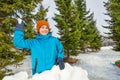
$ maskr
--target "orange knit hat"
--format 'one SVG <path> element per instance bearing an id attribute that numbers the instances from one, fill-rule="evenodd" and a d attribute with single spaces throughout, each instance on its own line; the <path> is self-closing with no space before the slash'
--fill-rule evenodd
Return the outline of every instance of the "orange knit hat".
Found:
<path id="1" fill-rule="evenodd" d="M 36 29 L 38 33 L 39 31 L 39 30 L 41 26 L 46 25 L 50 30 L 49 23 L 45 20 L 41 20 L 37 22 Z"/>

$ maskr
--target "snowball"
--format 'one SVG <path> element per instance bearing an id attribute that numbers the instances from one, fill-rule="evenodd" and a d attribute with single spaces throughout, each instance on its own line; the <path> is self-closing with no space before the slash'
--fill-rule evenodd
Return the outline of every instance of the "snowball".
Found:
<path id="1" fill-rule="evenodd" d="M 73 67 L 71 66 L 67 63 L 65 65 L 65 69 L 61 70 L 60 73 L 60 80 L 71 80 L 71 78 L 73 71 Z"/>
<path id="2" fill-rule="evenodd" d="M 31 80 L 57 80 L 52 72 L 48 70 L 49 71 L 45 71 L 39 74 L 38 73 L 34 75 L 33 76 Z"/>
<path id="3" fill-rule="evenodd" d="M 69 65 L 71 64 L 65 63 L 65 68 L 62 70 L 60 70 L 58 65 L 56 65 L 58 66 L 54 65 L 51 70 L 48 70 L 43 72 L 39 74 L 37 73 L 33 75 L 30 79 L 28 79 L 28 75 L 27 72 L 24 72 L 22 71 L 16 74 L 11 76 L 7 76 L 2 79 L 5 80 L 90 80 L 88 79 L 88 75 L 87 71 L 82 69 L 82 68 L 74 66 Z"/>
<path id="4" fill-rule="evenodd" d="M 73 72 L 70 80 L 90 80 L 88 79 L 88 75 L 87 71 L 82 69 L 83 68 L 77 67 L 73 67 L 74 72 L 73 70 Z"/>

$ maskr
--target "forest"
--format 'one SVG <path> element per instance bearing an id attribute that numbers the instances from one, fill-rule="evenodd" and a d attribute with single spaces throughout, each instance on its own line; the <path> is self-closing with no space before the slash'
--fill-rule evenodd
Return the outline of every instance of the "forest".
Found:
<path id="1" fill-rule="evenodd" d="M 12 74 L 12 71 L 6 68 L 7 65 L 10 65 L 15 64 L 13 65 L 17 66 L 21 65 L 18 63 L 23 60 L 26 55 L 30 55 L 29 50 L 25 49 L 18 49 L 13 46 L 13 42 L 14 30 L 16 24 L 17 24 L 16 20 L 17 18 L 21 18 L 25 23 L 25 31 L 24 29 L 25 35 L 25 39 L 30 39 L 34 38 L 36 34 L 37 34 L 35 30 L 35 26 L 34 26 L 38 20 L 42 20 L 43 19 L 48 20 L 46 17 L 49 7 L 48 8 L 44 8 L 42 4 L 42 0 L 0 0 L 0 76 L 1 74 L 0 79 L 4 78 L 3 77 L 3 76 Z M 56 9 L 59 11 L 59 14 L 55 13 L 55 17 L 53 17 L 53 20 L 58 24 L 54 25 L 59 29 L 58 33 L 60 36 L 59 40 L 60 39 L 64 47 L 64 50 L 67 58 L 68 58 L 72 55 L 77 55 L 81 53 L 82 52 L 86 53 L 89 50 L 94 52 L 99 51 L 101 46 L 104 46 L 102 45 L 103 41 L 103 37 L 100 33 L 96 27 L 96 21 L 93 19 L 94 15 L 89 9 L 87 12 L 86 7 L 86 1 L 84 0 L 54 0 L 57 7 Z M 108 0 L 108 2 L 104 2 L 104 6 L 106 7 L 107 12 L 105 15 L 111 16 L 109 17 L 112 19 L 108 20 L 104 20 L 110 25 L 108 26 L 104 26 L 103 24 L 103 27 L 110 30 L 110 32 L 105 34 L 109 34 L 108 35 L 107 39 L 109 39 L 113 40 L 115 47 L 114 45 L 114 50 L 119 52 L 120 48 L 120 4 L 119 6 L 120 2 L 119 0 Z M 37 12 L 36 10 L 37 7 Z"/>

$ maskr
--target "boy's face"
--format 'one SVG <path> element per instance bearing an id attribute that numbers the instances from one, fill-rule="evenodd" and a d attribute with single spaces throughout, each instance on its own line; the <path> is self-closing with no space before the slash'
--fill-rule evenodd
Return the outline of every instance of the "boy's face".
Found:
<path id="1" fill-rule="evenodd" d="M 47 35 L 49 33 L 49 29 L 46 25 L 42 25 L 39 30 L 39 33 L 42 35 Z"/>

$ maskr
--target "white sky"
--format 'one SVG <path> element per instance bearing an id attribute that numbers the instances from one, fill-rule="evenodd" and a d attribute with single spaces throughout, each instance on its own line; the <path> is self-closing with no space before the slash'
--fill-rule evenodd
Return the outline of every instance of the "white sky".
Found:
<path id="1" fill-rule="evenodd" d="M 90 9 L 91 12 L 94 12 L 94 18 L 96 21 L 96 25 L 98 29 L 102 35 L 105 35 L 104 32 L 108 32 L 109 31 L 101 26 L 103 25 L 107 25 L 107 23 L 103 20 L 105 19 L 109 19 L 109 17 L 103 14 L 106 13 L 105 7 L 103 5 L 105 4 L 102 2 L 106 2 L 109 0 L 86 0 L 87 8 L 88 11 Z M 50 24 L 52 32 L 53 30 L 53 35 L 55 36 L 59 36 L 56 34 L 58 31 L 58 29 L 54 26 L 55 22 L 50 18 L 54 17 L 54 13 L 58 13 L 56 9 L 54 8 L 56 7 L 54 1 L 55 0 L 43 0 L 43 3 L 42 3 L 46 9 L 47 8 L 49 7 L 49 10 L 47 14 L 48 21 Z"/>
<path id="2" fill-rule="evenodd" d="M 87 7 L 88 11 L 90 9 L 91 12 L 94 12 L 94 18 L 96 21 L 96 25 L 98 29 L 102 35 L 106 35 L 103 33 L 106 32 L 110 31 L 102 27 L 102 25 L 108 25 L 105 21 L 105 19 L 110 19 L 109 16 L 103 14 L 107 12 L 104 6 L 104 3 L 102 2 L 106 2 L 109 0 L 86 0 Z"/>

